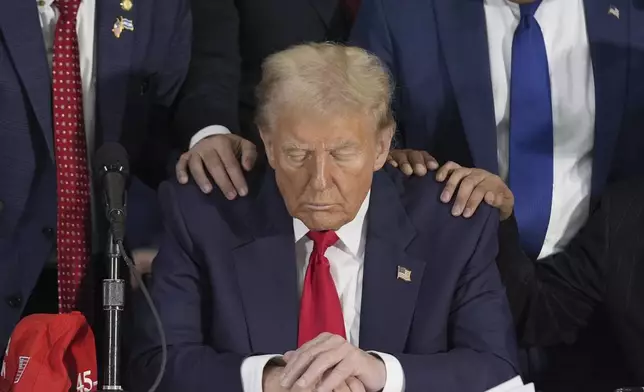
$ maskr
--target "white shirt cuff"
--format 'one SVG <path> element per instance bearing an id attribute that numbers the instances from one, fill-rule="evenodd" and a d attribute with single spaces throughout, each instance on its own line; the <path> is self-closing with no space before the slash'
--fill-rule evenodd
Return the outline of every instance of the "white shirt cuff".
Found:
<path id="1" fill-rule="evenodd" d="M 369 353 L 378 356 L 384 363 L 386 371 L 386 378 L 385 385 L 382 392 L 405 392 L 405 377 L 403 368 L 397 358 L 392 355 L 375 351 L 369 351 Z"/>
<path id="2" fill-rule="evenodd" d="M 247 358 L 242 362 L 241 369 L 241 373 L 243 392 L 263 392 L 263 375 L 264 369 L 268 362 L 274 358 L 280 357 L 280 355 L 259 355 L 257 356 L 252 356 Z"/>
<path id="3" fill-rule="evenodd" d="M 200 141 L 207 137 L 215 135 L 230 134 L 231 132 L 227 127 L 219 125 L 212 125 L 204 128 L 199 131 L 191 138 L 190 143 L 190 149 Z"/>

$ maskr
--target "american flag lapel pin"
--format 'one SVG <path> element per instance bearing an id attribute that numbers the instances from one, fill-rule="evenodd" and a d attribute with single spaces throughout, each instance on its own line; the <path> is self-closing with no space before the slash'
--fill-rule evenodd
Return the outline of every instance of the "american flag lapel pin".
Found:
<path id="1" fill-rule="evenodd" d="M 404 267 L 398 265 L 397 270 L 397 279 L 402 280 L 406 282 L 411 282 L 411 275 L 412 271 Z"/>
<path id="2" fill-rule="evenodd" d="M 608 12 L 608 14 L 613 16 L 618 19 L 620 18 L 620 12 L 618 8 L 613 5 L 610 5 Z"/>
<path id="3" fill-rule="evenodd" d="M 117 18 L 113 26 L 112 31 L 114 35 L 116 38 L 120 38 L 121 35 L 123 31 L 134 31 L 134 28 L 133 21 L 120 16 L 121 17 Z"/>

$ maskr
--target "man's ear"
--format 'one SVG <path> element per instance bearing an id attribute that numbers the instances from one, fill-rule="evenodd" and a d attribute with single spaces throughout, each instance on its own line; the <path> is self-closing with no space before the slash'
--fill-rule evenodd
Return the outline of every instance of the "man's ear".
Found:
<path id="1" fill-rule="evenodd" d="M 391 146 L 394 133 L 394 126 L 393 126 L 377 131 L 376 150 L 376 157 L 374 165 L 374 171 L 380 170 L 383 167 L 387 160 Z"/>
<path id="2" fill-rule="evenodd" d="M 266 131 L 261 127 L 258 127 L 259 133 L 265 148 L 265 153 L 270 166 L 274 169 L 275 168 L 274 161 L 274 152 L 273 148 L 274 144 L 272 139 L 272 135 L 270 132 Z"/>

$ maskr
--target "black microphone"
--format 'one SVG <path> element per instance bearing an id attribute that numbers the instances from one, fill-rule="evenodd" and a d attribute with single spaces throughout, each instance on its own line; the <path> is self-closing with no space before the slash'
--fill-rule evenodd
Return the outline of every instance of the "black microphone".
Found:
<path id="1" fill-rule="evenodd" d="M 110 142 L 102 145 L 99 149 L 95 157 L 95 177 L 100 185 L 100 190 L 103 196 L 105 212 L 109 223 L 114 242 L 123 241 L 125 236 L 126 204 L 126 190 L 129 177 L 129 168 L 128 155 L 124 147 L 117 143 Z"/>

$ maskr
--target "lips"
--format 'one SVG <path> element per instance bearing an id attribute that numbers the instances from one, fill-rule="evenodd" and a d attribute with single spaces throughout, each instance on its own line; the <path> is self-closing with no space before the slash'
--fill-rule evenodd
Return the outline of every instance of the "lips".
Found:
<path id="1" fill-rule="evenodd" d="M 334 206 L 333 204 L 313 203 L 309 203 L 305 204 L 306 209 L 317 211 L 323 211 L 330 210 Z"/>

